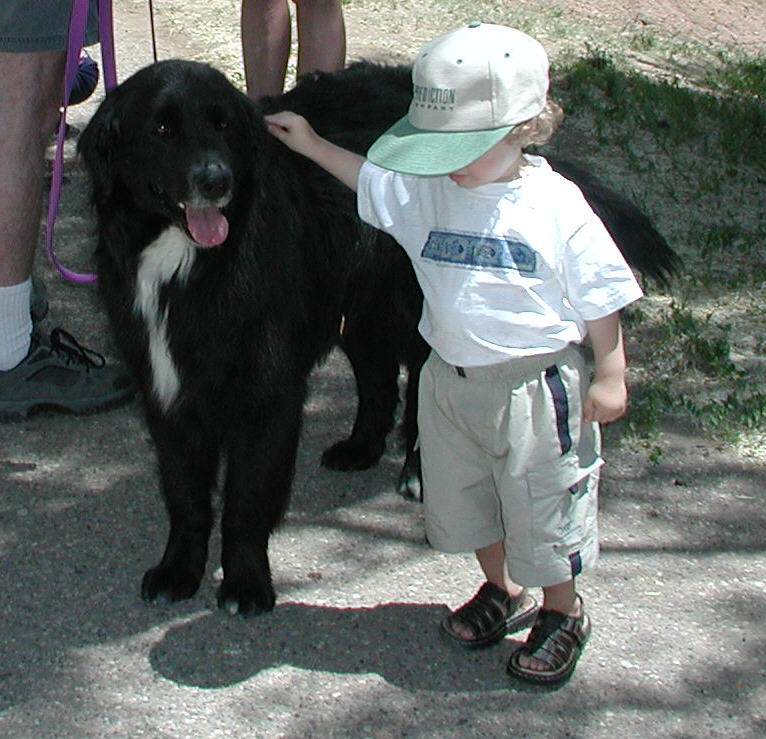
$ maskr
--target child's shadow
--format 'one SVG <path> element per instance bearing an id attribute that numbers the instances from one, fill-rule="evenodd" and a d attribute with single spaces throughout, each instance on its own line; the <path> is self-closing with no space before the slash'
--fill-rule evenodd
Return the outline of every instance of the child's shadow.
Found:
<path id="1" fill-rule="evenodd" d="M 165 677 L 181 684 L 210 688 L 229 686 L 245 680 L 268 668 L 287 664 L 298 668 L 344 674 L 374 673 L 407 690 L 462 691 L 485 691 L 507 689 L 510 684 L 504 668 L 513 642 L 477 650 L 465 650 L 440 634 L 439 623 L 447 612 L 445 606 L 395 603 L 369 608 L 334 608 L 295 603 L 286 603 L 276 607 L 272 614 L 249 620 L 234 619 L 220 614 L 208 614 L 170 629 L 162 641 L 155 645 L 150 656 L 154 669 Z"/>

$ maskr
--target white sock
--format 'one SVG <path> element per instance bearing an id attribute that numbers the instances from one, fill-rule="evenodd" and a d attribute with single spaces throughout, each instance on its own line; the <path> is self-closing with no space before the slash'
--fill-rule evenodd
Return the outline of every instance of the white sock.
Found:
<path id="1" fill-rule="evenodd" d="M 30 303 L 32 282 L 31 277 L 19 284 L 6 287 L 0 287 L 0 371 L 6 371 L 14 368 L 25 358 L 29 351 L 33 326 L 30 311 Z"/>

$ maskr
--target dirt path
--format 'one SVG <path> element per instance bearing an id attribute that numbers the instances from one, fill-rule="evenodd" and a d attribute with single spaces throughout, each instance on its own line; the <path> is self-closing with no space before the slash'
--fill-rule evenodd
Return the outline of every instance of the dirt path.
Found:
<path id="1" fill-rule="evenodd" d="M 736 45 L 750 53 L 760 54 L 766 51 L 766 3 L 760 0 L 641 0 L 549 0 L 547 5 L 560 7 L 573 12 L 601 26 L 611 26 L 618 29 L 626 25 L 638 24 L 649 29 L 657 29 L 666 36 L 683 36 L 704 43 Z M 534 0 L 516 0 L 523 5 L 539 4 Z"/>

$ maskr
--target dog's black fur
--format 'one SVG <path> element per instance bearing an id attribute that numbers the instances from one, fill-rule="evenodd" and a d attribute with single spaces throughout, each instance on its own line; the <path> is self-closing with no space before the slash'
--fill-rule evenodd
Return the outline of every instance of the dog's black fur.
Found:
<path id="1" fill-rule="evenodd" d="M 389 238 L 358 222 L 353 194 L 307 160 L 289 151 L 267 133 L 262 113 L 288 107 L 306 115 L 320 133 L 360 152 L 407 108 L 410 92 L 409 69 L 360 64 L 337 74 L 308 76 L 292 92 L 254 104 L 211 67 L 193 62 L 165 61 L 141 70 L 109 94 L 81 135 L 79 149 L 91 176 L 98 221 L 97 259 L 100 289 L 120 347 L 143 393 L 148 424 L 157 449 L 163 495 L 171 525 L 163 560 L 143 576 L 142 595 L 147 601 L 172 601 L 193 596 L 202 579 L 213 518 L 211 495 L 219 465 L 225 463 L 222 523 L 223 580 L 217 596 L 220 607 L 248 615 L 273 608 L 275 600 L 267 553 L 268 538 L 286 510 L 309 372 L 336 343 L 349 355 L 358 383 L 358 412 L 351 436 L 325 452 L 322 463 L 341 470 L 372 466 L 382 454 L 398 400 L 397 376 L 402 362 L 410 371 L 405 424 L 407 455 L 400 488 L 417 494 L 417 459 L 414 453 L 416 379 L 428 350 L 416 331 L 422 298 L 408 260 Z M 579 183 L 633 265 L 662 280 L 674 269 L 674 254 L 636 208 L 583 172 L 556 161 L 553 165 Z M 201 232 L 217 246 L 196 246 L 189 234 Z M 228 223 L 228 236 L 218 214 L 208 206 L 219 207 Z"/>

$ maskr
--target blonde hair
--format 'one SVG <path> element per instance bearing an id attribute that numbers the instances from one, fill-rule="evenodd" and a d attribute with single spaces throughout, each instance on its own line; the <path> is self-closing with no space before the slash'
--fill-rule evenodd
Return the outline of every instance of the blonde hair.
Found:
<path id="1" fill-rule="evenodd" d="M 565 116 L 560 105 L 551 99 L 547 97 L 543 110 L 535 117 L 518 125 L 510 132 L 509 136 L 513 137 L 522 147 L 545 144 L 550 140 Z"/>

